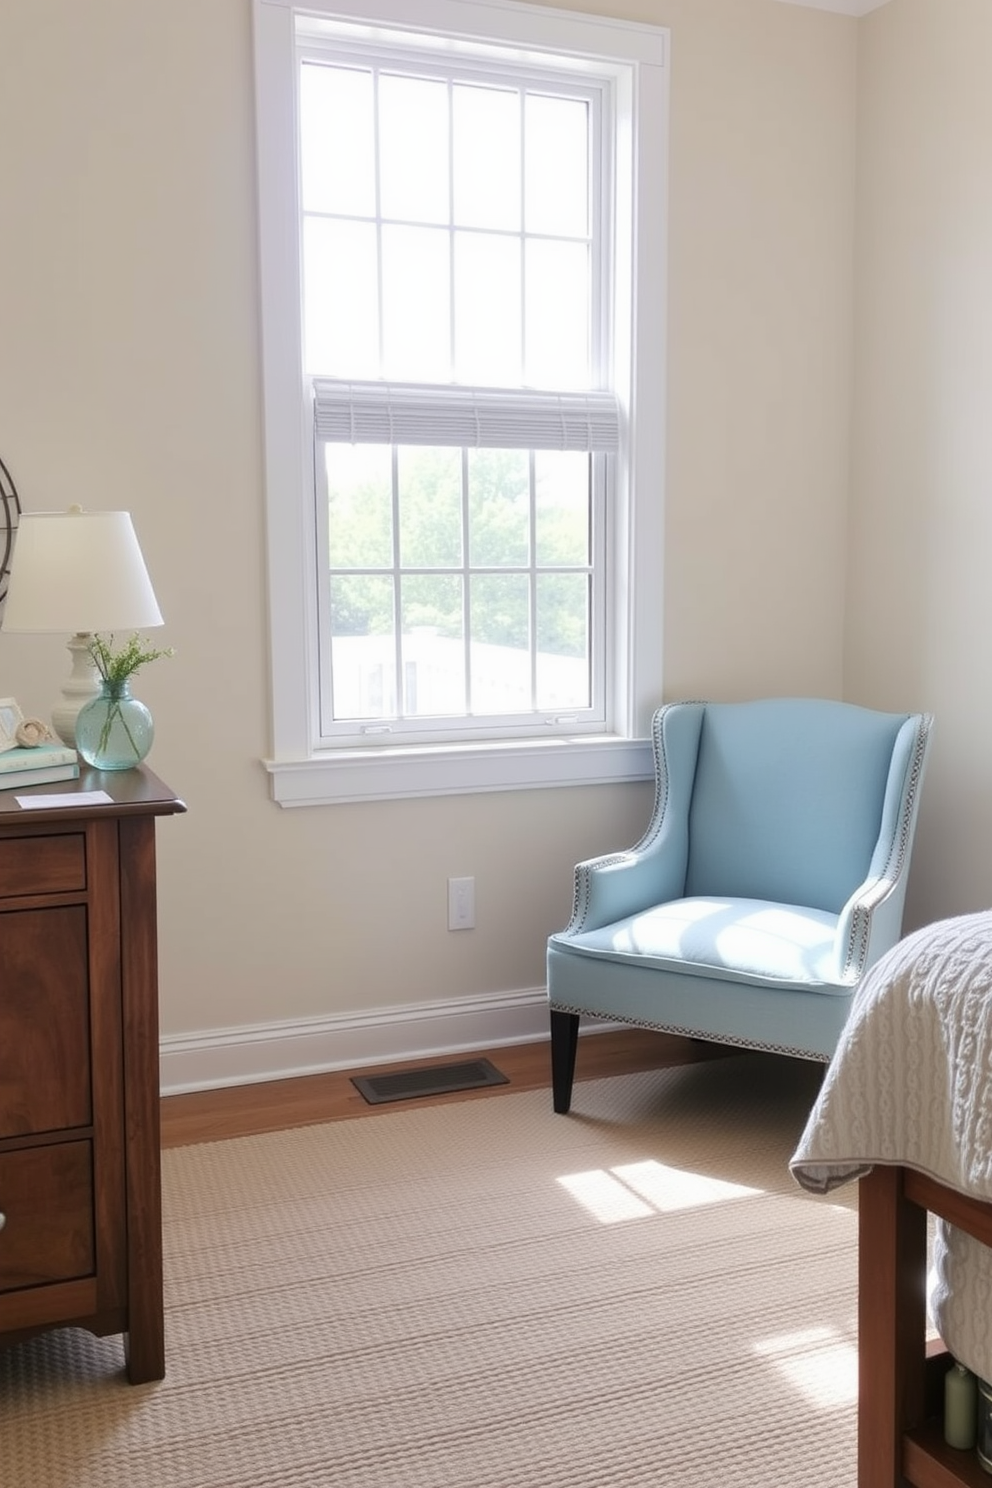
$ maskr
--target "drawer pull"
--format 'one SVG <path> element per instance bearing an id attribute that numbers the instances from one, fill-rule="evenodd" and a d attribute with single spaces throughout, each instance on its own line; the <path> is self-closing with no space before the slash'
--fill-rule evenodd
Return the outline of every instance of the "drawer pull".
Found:
<path id="1" fill-rule="evenodd" d="M 0 1210 L 0 1232 L 4 1229 L 6 1222 L 6 1215 Z"/>

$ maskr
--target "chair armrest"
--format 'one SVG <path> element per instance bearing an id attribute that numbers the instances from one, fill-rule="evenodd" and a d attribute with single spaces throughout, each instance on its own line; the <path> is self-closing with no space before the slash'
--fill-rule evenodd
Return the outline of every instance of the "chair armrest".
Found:
<path id="1" fill-rule="evenodd" d="M 640 841 L 628 851 L 600 856 L 576 865 L 572 916 L 562 935 L 573 935 L 601 927 L 656 904 L 683 896 L 688 858 L 688 820 L 703 711 L 702 703 L 675 703 L 658 709 L 653 719 L 652 736 L 655 765 L 655 798 L 650 822 Z"/>
<path id="2" fill-rule="evenodd" d="M 918 811 L 920 789 L 932 734 L 933 718 L 928 713 L 909 717 L 897 737 L 887 783 L 879 833 L 866 880 L 852 894 L 838 916 L 835 950 L 838 982 L 854 986 L 872 964 L 900 940 L 910 858 Z"/>

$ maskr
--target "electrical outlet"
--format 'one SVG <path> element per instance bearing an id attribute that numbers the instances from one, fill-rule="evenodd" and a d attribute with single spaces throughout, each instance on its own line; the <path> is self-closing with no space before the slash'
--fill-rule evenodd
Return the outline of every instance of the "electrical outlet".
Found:
<path id="1" fill-rule="evenodd" d="M 475 882 L 473 877 L 448 878 L 448 930 L 462 930 L 475 928 Z"/>

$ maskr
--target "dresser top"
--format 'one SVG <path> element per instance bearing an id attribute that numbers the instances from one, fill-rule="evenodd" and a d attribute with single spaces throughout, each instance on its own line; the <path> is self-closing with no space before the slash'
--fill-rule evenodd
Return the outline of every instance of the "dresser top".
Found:
<path id="1" fill-rule="evenodd" d="M 185 812 L 185 803 L 144 765 L 117 771 L 102 771 L 81 763 L 79 778 L 31 786 L 0 789 L 0 828 L 17 825 L 92 817 L 98 815 L 165 815 Z M 51 796 L 53 805 L 36 808 L 23 808 L 16 799 L 20 797 Z M 104 792 L 111 801 L 94 804 L 85 799 L 88 792 Z"/>

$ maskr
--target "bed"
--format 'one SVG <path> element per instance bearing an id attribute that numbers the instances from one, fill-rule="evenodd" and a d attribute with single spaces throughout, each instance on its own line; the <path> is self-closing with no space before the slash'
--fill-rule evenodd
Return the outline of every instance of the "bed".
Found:
<path id="1" fill-rule="evenodd" d="M 790 1165 L 795 1180 L 811 1192 L 825 1194 L 850 1181 L 859 1181 L 859 1369 L 858 1488 L 951 1488 L 958 1484 L 988 1488 L 992 1480 L 973 1453 L 945 1445 L 940 1417 L 944 1373 L 955 1358 L 992 1383 L 992 911 L 938 922 L 907 937 L 877 963 L 864 982 Z M 928 1213 L 935 1216 L 928 1276 Z M 938 1338 L 927 1342 L 927 1310 Z"/>

